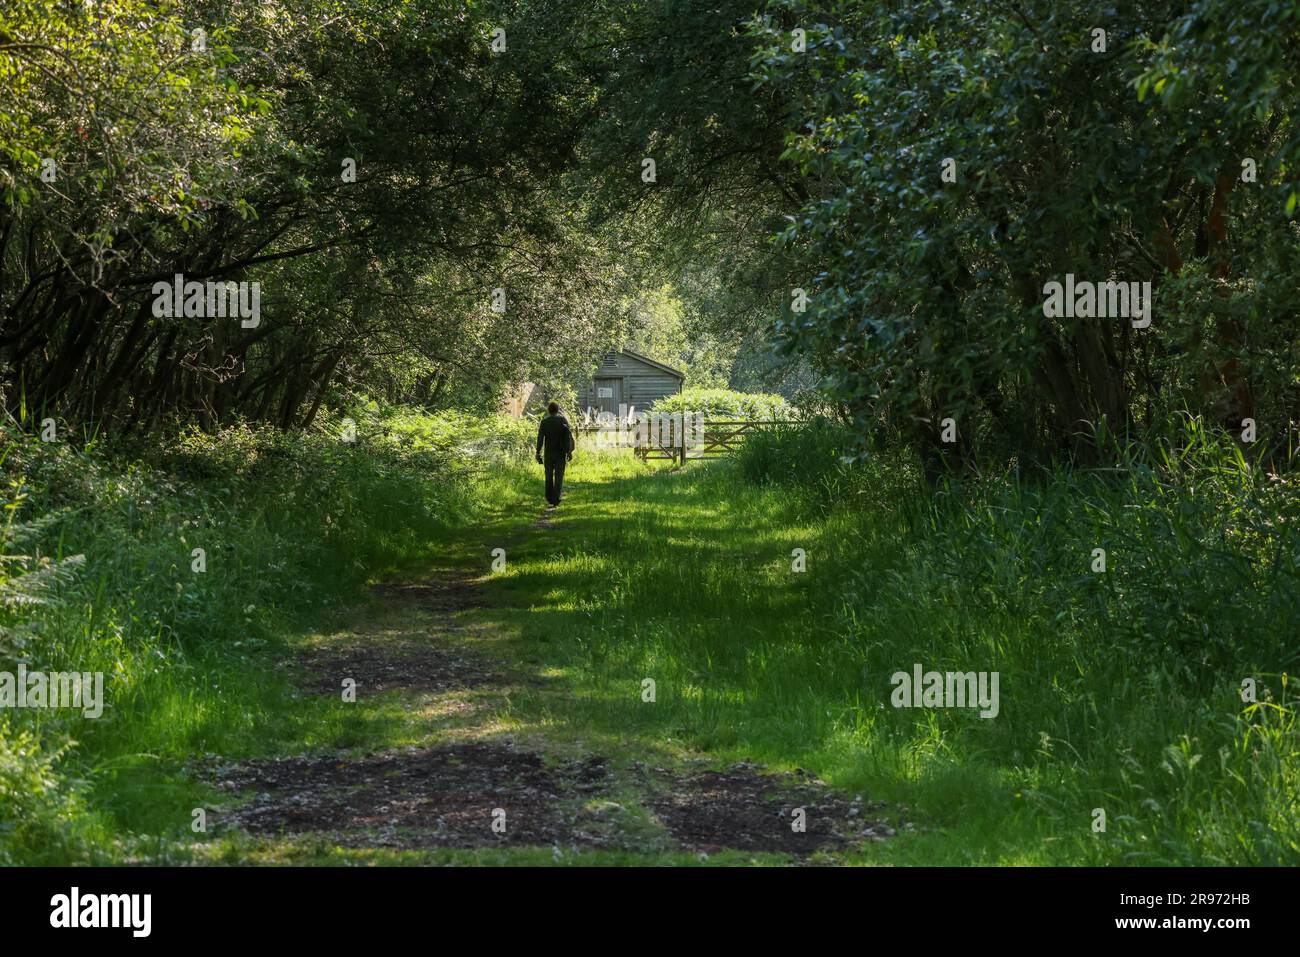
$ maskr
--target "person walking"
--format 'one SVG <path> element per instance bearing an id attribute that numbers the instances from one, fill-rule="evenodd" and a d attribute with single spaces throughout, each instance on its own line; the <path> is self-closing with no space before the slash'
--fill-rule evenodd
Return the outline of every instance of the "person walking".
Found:
<path id="1" fill-rule="evenodd" d="M 559 404 L 551 401 L 548 406 L 548 415 L 540 420 L 536 445 L 536 461 L 544 466 L 545 480 L 545 493 L 549 508 L 556 508 L 561 501 L 563 480 L 567 461 L 571 461 L 575 443 L 572 430 L 566 418 L 562 415 Z"/>

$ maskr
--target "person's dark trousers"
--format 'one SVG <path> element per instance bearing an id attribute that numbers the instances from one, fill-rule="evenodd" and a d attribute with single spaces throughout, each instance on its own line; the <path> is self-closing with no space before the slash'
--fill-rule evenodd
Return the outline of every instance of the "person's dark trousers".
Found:
<path id="1" fill-rule="evenodd" d="M 546 501 L 552 505 L 559 505 L 561 498 L 563 481 L 566 464 L 564 458 L 557 461 L 549 461 L 544 462 Z"/>

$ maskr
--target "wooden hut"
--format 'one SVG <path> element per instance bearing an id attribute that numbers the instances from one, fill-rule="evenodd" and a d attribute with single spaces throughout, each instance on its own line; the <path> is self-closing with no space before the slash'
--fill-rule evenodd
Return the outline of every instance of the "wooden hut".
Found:
<path id="1" fill-rule="evenodd" d="M 643 411 L 662 397 L 679 393 L 684 384 L 684 373 L 631 350 L 624 349 L 606 354 L 591 380 L 580 385 L 577 392 L 577 412 L 583 416 L 590 410 L 592 415 L 606 412 L 626 416 L 631 409 Z"/>

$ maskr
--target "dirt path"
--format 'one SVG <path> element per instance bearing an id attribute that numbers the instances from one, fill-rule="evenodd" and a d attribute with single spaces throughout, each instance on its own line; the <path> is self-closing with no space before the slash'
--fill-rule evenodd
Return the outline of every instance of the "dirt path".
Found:
<path id="1" fill-rule="evenodd" d="M 419 850 L 443 848 L 550 847 L 556 856 L 590 847 L 646 854 L 711 854 L 726 850 L 781 853 L 796 861 L 834 859 L 823 856 L 893 834 L 892 827 L 867 819 L 881 807 L 835 793 L 806 772 L 775 774 L 747 761 L 721 768 L 705 758 L 672 768 L 625 756 L 616 760 L 547 740 L 544 729 L 519 731 L 500 719 L 512 695 L 524 690 L 547 694 L 545 678 L 513 667 L 492 649 L 495 630 L 474 613 L 487 605 L 481 581 L 466 573 L 444 572 L 413 581 L 375 586 L 371 601 L 337 634 L 320 636 L 287 663 L 302 695 L 340 696 L 344 679 L 355 681 L 358 710 L 395 696 L 413 724 L 429 730 L 423 743 L 362 753 L 341 752 L 213 764 L 200 773 L 231 798 L 219 815 L 224 827 L 255 839 L 287 841 L 308 837 L 344 848 Z"/>

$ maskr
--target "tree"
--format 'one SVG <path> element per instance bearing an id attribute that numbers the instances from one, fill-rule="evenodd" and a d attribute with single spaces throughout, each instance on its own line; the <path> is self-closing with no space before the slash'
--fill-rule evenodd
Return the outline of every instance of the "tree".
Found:
<path id="1" fill-rule="evenodd" d="M 1094 457 L 1104 446 L 1097 436 L 1137 438 L 1161 426 L 1169 410 L 1184 406 L 1232 427 L 1255 411 L 1282 431 L 1297 411 L 1294 386 L 1271 373 L 1296 350 L 1296 309 L 1278 294 L 1293 272 L 1295 16 L 1277 5 L 1149 2 L 1084 10 L 1047 3 L 788 4 L 773 7 L 801 19 L 808 31 L 807 53 L 792 52 L 784 25 L 769 15 L 752 28 L 764 45 L 754 64 L 760 83 L 800 102 L 787 143 L 812 196 L 783 233 L 784 247 L 808 265 L 814 290 L 807 312 L 786 312 L 780 328 L 790 346 L 821 358 L 864 433 L 893 428 L 941 458 L 972 459 L 975 445 L 1001 455 Z M 1045 316 L 1044 286 L 1069 274 L 1094 281 L 1151 282 L 1156 296 L 1153 323 L 1144 331 L 1122 318 Z M 1248 189 L 1236 179 L 1248 155 L 1272 171 L 1270 181 Z M 939 420 L 959 422 L 957 444 L 939 442 Z M 1246 51 L 1224 37 L 1253 37 Z"/>

